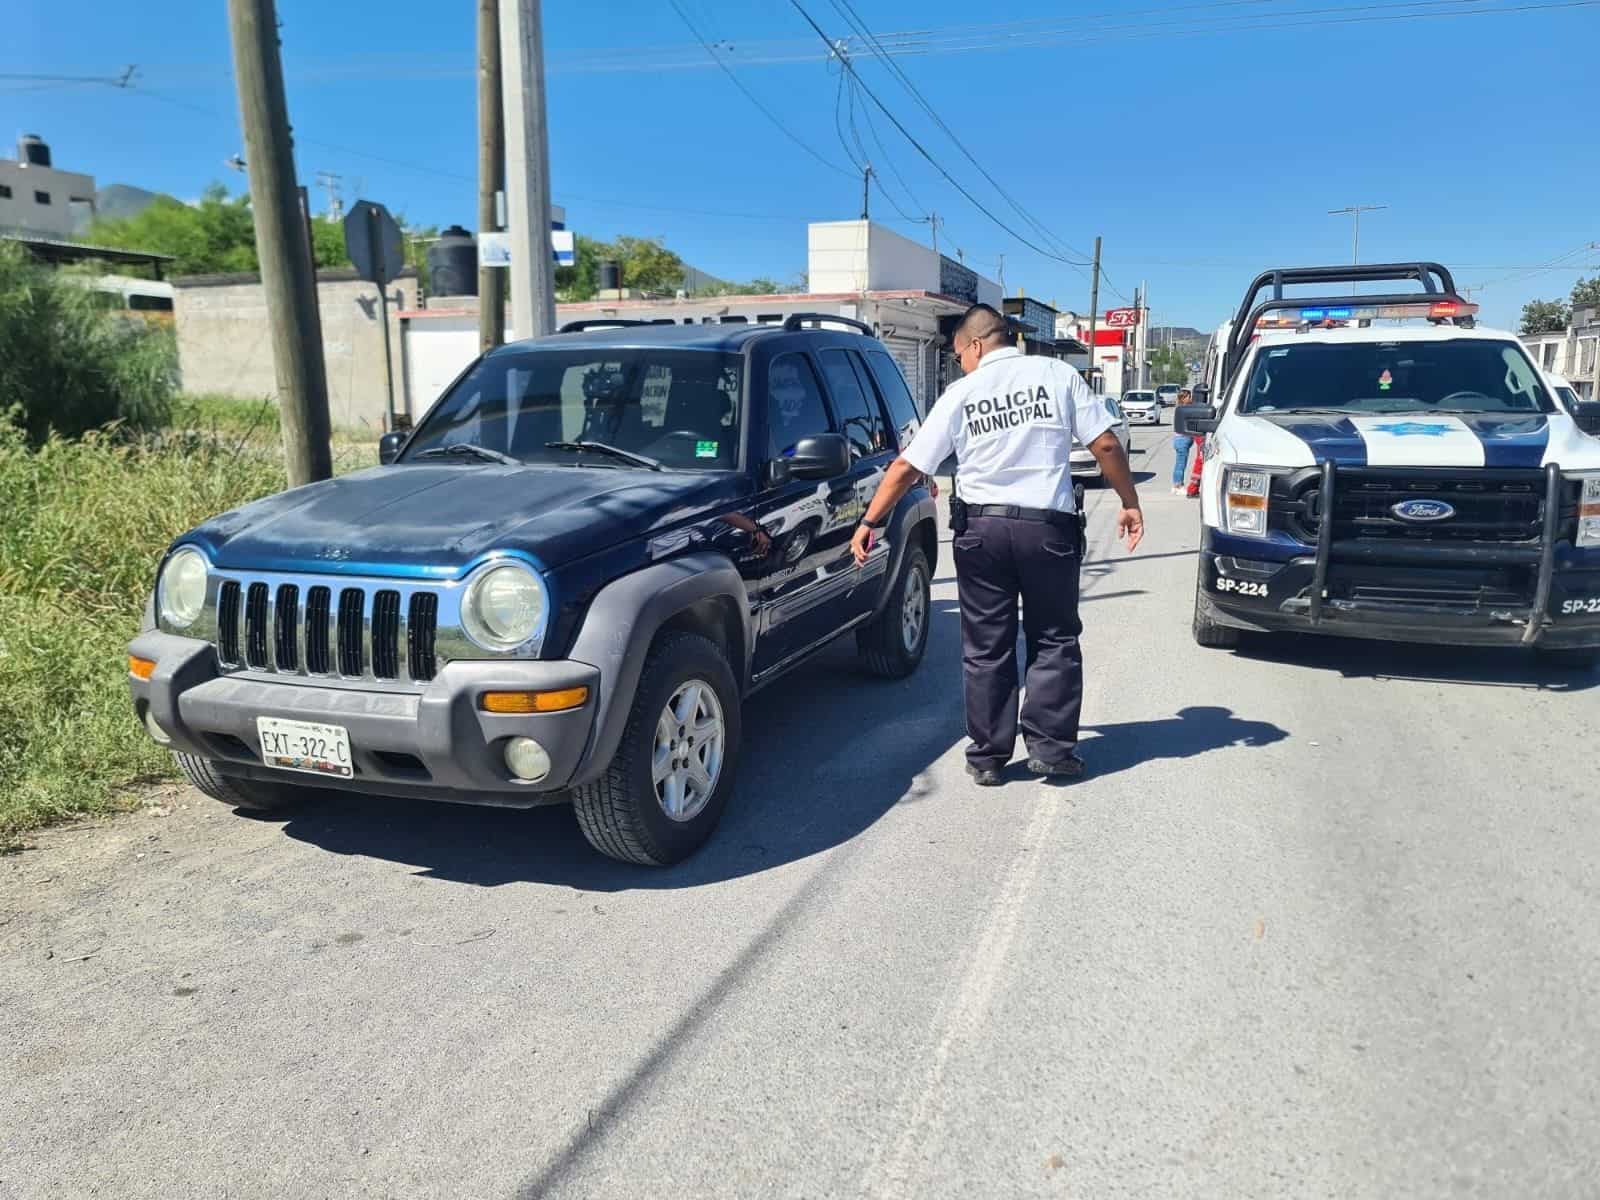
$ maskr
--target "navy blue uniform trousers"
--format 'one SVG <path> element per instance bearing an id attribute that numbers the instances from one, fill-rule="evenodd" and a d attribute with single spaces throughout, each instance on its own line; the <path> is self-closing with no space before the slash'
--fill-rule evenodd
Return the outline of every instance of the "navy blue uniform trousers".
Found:
<path id="1" fill-rule="evenodd" d="M 1026 646 L 1026 699 L 1021 708 L 1021 729 L 1030 756 L 1055 764 L 1067 758 L 1077 747 L 1082 697 L 1079 601 L 1080 536 L 1077 528 L 996 516 L 974 516 L 954 542 L 962 631 L 965 710 L 969 737 L 968 760 L 975 768 L 1003 768 L 1012 756 L 1018 729 L 1019 678 L 1016 660 L 1019 598 Z"/>

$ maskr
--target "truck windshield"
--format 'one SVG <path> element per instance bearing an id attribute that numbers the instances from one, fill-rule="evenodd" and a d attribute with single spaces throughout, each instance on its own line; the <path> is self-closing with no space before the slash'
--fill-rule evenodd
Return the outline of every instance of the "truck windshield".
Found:
<path id="1" fill-rule="evenodd" d="M 1240 412 L 1333 411 L 1353 413 L 1536 413 L 1553 411 L 1553 404 L 1531 361 L 1517 344 L 1505 341 L 1466 338 L 1422 341 L 1266 343 L 1257 354 L 1238 407 Z"/>
<path id="2" fill-rule="evenodd" d="M 412 461 L 425 452 L 466 444 L 505 454 L 522 462 L 629 469 L 628 461 L 618 454 L 574 452 L 571 443 L 595 443 L 643 457 L 672 469 L 703 470 L 732 469 L 738 464 L 743 363 L 739 356 L 710 351 L 594 347 L 579 349 L 504 351 L 483 358 L 444 395 L 410 440 L 403 459 Z"/>

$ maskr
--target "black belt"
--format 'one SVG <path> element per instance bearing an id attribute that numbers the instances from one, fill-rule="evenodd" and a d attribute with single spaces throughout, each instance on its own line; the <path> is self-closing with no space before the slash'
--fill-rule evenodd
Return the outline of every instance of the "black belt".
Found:
<path id="1" fill-rule="evenodd" d="M 967 509 L 968 516 L 1002 517 L 1012 519 L 1066 526 L 1076 526 L 1079 522 L 1079 514 L 1047 509 L 1036 509 L 1005 505 L 985 504 L 968 504 Z"/>

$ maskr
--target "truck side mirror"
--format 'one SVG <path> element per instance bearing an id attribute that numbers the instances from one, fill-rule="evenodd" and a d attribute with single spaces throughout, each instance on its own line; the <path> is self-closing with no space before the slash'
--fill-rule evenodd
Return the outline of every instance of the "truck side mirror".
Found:
<path id="1" fill-rule="evenodd" d="M 1574 419 L 1579 429 L 1586 433 L 1593 435 L 1600 435 L 1600 401 L 1581 401 L 1575 406 Z"/>
<path id="2" fill-rule="evenodd" d="M 828 433 L 800 439 L 791 455 L 784 459 L 790 478 L 826 480 L 846 474 L 851 468 L 849 444 L 843 435 Z"/>
<path id="3" fill-rule="evenodd" d="M 380 438 L 378 445 L 378 457 L 380 465 L 389 465 L 397 458 L 407 439 L 410 431 L 402 430 L 394 430 L 383 434 Z"/>
<path id="4" fill-rule="evenodd" d="M 1220 419 L 1215 409 L 1208 404 L 1190 404 L 1176 407 L 1174 411 L 1174 429 L 1179 435 L 1192 436 L 1209 434 L 1215 431 L 1220 423 Z"/>

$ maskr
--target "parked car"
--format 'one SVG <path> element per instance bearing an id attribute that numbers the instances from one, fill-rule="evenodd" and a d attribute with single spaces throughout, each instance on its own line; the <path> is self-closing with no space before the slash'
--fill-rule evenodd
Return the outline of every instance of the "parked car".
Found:
<path id="1" fill-rule="evenodd" d="M 582 832 L 598 851 L 628 862 L 663 865 L 687 856 L 711 834 L 729 800 L 742 741 L 742 701 L 849 631 L 867 671 L 893 679 L 914 672 L 925 651 L 938 543 L 933 499 L 920 485 L 903 500 L 864 568 L 852 561 L 849 538 L 885 470 L 918 426 L 918 411 L 894 360 L 864 324 L 802 313 L 778 325 L 661 326 L 619 322 L 497 348 L 476 361 L 409 434 L 385 434 L 378 467 L 261 499 L 178 536 L 162 560 L 142 631 L 128 649 L 135 714 L 199 790 L 240 809 L 275 810 L 323 788 L 512 807 L 573 803 Z"/>
<path id="2" fill-rule="evenodd" d="M 1155 390 L 1135 390 L 1124 393 L 1121 399 L 1121 406 L 1130 424 L 1161 425 L 1161 412 L 1165 406 Z"/>
<path id="3" fill-rule="evenodd" d="M 1159 385 L 1155 388 L 1156 395 L 1164 407 L 1174 407 L 1177 403 L 1177 398 L 1182 386 L 1178 384 L 1167 383 Z"/>
<path id="4" fill-rule="evenodd" d="M 1089 480 L 1102 478 L 1102 471 L 1099 462 L 1090 450 L 1075 438 L 1070 453 L 1071 473 L 1075 479 Z M 1115 398 L 1098 393 L 1095 398 L 1104 405 L 1117 423 L 1115 429 L 1126 453 L 1132 453 L 1131 432 L 1127 416 Z"/>

